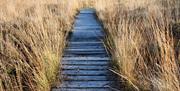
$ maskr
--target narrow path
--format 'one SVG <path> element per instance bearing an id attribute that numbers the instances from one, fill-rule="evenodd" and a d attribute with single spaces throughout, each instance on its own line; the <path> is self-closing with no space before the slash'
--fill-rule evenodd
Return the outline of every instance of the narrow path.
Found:
<path id="1" fill-rule="evenodd" d="M 113 81 L 113 79 L 110 79 L 111 74 L 109 70 L 109 61 L 110 59 L 104 47 L 103 43 L 103 39 L 104 35 L 102 29 L 102 28 L 98 20 L 96 19 L 95 12 L 93 9 L 84 9 L 80 11 L 79 15 L 77 15 L 74 27 L 74 30 L 70 39 L 63 58 L 62 63 L 62 73 L 64 81 L 62 83 L 59 87 L 61 88 L 52 89 L 54 90 L 52 91 L 111 91 L 111 89 L 109 88 Z"/>

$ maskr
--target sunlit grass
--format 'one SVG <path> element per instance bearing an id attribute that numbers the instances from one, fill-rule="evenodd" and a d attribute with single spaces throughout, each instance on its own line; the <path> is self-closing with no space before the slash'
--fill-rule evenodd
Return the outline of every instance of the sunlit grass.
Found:
<path id="1" fill-rule="evenodd" d="M 175 52 L 174 48 L 177 44 L 172 40 L 180 40 L 175 37 L 172 37 L 172 31 L 176 31 L 170 26 L 173 26 L 173 23 L 177 23 L 180 19 L 179 14 L 179 0 L 150 0 L 152 1 L 146 0 L 106 0 L 106 3 L 102 0 L 98 0 L 95 5 L 99 17 L 102 21 L 106 30 L 107 36 L 107 43 L 112 54 L 113 61 L 114 65 L 114 69 L 119 76 L 130 83 L 132 85 L 125 85 L 125 90 L 132 90 L 133 87 L 135 91 L 136 90 L 167 91 L 179 91 L 180 89 L 179 68 L 176 55 L 180 55 Z"/>
<path id="2" fill-rule="evenodd" d="M 57 78 L 60 66 L 60 62 L 66 42 L 66 38 L 73 25 L 74 17 L 77 12 L 77 10 L 83 7 L 89 7 L 97 9 L 97 14 L 104 26 L 106 34 L 106 44 L 112 55 L 113 71 L 121 78 L 118 84 L 122 84 L 123 79 L 125 82 L 124 90 L 130 91 L 131 90 L 166 91 L 180 91 L 180 81 L 179 76 L 180 66 L 179 68 L 180 58 L 179 28 L 180 16 L 180 0 L 68 0 L 15 0 L 11 1 L 7 0 L 1 0 L 0 7 L 0 91 L 21 91 L 25 90 L 36 91 L 49 91 L 51 87 L 56 85 L 61 78 Z"/>
<path id="3" fill-rule="evenodd" d="M 77 12 L 77 9 L 81 7 L 77 0 L 72 0 L 73 4 L 70 2 L 65 1 L 47 0 L 35 1 L 37 0 L 17 0 L 11 1 L 5 0 L 1 2 L 0 11 L 0 91 L 28 91 L 26 90 L 33 91 L 49 91 L 53 85 L 55 86 L 59 78 L 58 75 L 60 66 L 60 62 L 66 42 L 66 38 L 74 20 L 74 16 Z"/>

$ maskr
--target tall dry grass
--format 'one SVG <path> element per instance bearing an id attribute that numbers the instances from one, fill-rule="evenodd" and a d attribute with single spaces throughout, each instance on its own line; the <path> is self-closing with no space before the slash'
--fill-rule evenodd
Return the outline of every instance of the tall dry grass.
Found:
<path id="1" fill-rule="evenodd" d="M 0 91 L 49 91 L 51 87 L 57 82 L 57 77 L 59 70 L 60 62 L 59 62 L 63 54 L 63 50 L 66 43 L 66 38 L 74 20 L 74 16 L 77 12 L 78 9 L 82 6 L 79 0 L 71 0 L 71 2 L 64 0 L 1 0 L 0 7 Z"/>
<path id="2" fill-rule="evenodd" d="M 179 69 L 180 69 L 179 65 L 180 61 L 179 32 L 180 12 L 179 10 L 180 0 L 69 0 L 28 0 L 15 0 L 13 1 L 5 0 L 0 2 L 0 91 L 21 91 L 25 90 L 40 91 L 48 91 L 56 83 L 58 71 L 60 66 L 59 61 L 61 58 L 66 38 L 74 20 L 74 16 L 79 8 L 84 7 L 94 7 L 97 11 L 98 16 L 104 25 L 105 31 L 107 35 L 106 42 L 112 55 L 114 70 L 119 76 L 119 84 L 124 86 L 123 90 L 131 91 L 133 90 L 168 91 L 179 91 L 180 89 Z M 123 79 L 124 83 L 121 83 Z"/>
<path id="3" fill-rule="evenodd" d="M 104 24 L 105 31 L 106 29 L 107 39 L 106 43 L 112 55 L 115 73 L 116 73 L 121 77 L 120 80 L 125 80 L 125 84 L 124 90 L 131 91 L 131 90 L 156 91 L 180 91 L 179 66 L 179 60 L 177 56 L 178 54 L 174 50 L 178 43 L 174 43 L 174 40 L 179 40 L 177 37 L 173 38 L 173 33 L 177 35 L 178 29 L 174 30 L 173 26 L 179 22 L 180 18 L 180 0 L 105 0 L 107 1 L 101 0 L 97 0 L 95 6 L 97 10 L 98 16 Z M 124 84 L 120 81 L 119 82 L 120 84 Z"/>

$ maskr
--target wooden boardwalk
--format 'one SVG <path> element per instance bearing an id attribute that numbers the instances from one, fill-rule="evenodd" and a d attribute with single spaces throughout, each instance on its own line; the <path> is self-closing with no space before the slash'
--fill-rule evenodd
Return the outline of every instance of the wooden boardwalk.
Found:
<path id="1" fill-rule="evenodd" d="M 62 75 L 64 80 L 63 81 L 59 88 L 54 88 L 53 91 L 112 91 L 109 87 L 113 84 L 114 80 L 113 82 L 112 76 L 110 79 L 111 73 L 109 70 L 109 63 L 110 59 L 105 49 L 103 44 L 103 40 L 104 34 L 102 30 L 102 27 L 97 19 L 96 20 L 95 11 L 92 9 L 84 9 L 80 11 L 79 15 L 76 16 L 76 20 L 74 25 L 74 29 L 65 52 L 62 62 Z"/>

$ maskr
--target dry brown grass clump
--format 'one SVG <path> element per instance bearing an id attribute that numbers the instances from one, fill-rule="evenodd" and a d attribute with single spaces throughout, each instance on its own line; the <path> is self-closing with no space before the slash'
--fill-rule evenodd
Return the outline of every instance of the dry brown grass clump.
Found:
<path id="1" fill-rule="evenodd" d="M 113 60 L 115 70 L 120 77 L 128 83 L 124 89 L 129 91 L 133 90 L 162 91 L 180 91 L 179 64 L 178 58 L 176 53 L 174 50 L 174 43 L 173 32 L 176 31 L 172 28 L 180 19 L 180 4 L 179 0 L 106 0 L 106 2 L 103 0 L 98 0 L 95 5 L 99 17 L 102 21 L 106 30 L 107 36 L 107 43 L 111 52 Z M 178 44 L 176 42 L 176 47 Z"/>
<path id="2" fill-rule="evenodd" d="M 126 81 L 124 89 L 130 91 L 134 90 L 161 91 L 180 91 L 180 73 L 179 75 L 180 67 L 180 46 L 179 39 L 180 5 L 180 0 L 86 0 L 58 0 L 15 0 L 11 1 L 5 0 L 0 2 L 0 91 L 21 91 L 25 90 L 36 91 L 48 91 L 51 87 L 57 81 L 57 77 L 59 65 L 59 61 L 61 58 L 63 49 L 65 45 L 65 41 L 69 31 L 71 28 L 76 10 L 82 7 L 93 7 L 97 9 L 98 16 L 102 21 L 107 34 L 107 40 L 106 42 L 112 55 L 114 65 L 114 69 L 121 78 L 120 80 Z M 122 84 L 124 83 L 118 82 Z"/>
<path id="3" fill-rule="evenodd" d="M 65 1 L 67 0 L 62 1 L 54 0 L 14 0 L 12 1 L 6 0 L 0 2 L 0 91 L 49 91 L 51 87 L 57 80 L 57 75 L 59 71 L 59 67 L 60 63 L 59 62 L 63 53 L 62 52 L 65 45 L 65 41 L 68 34 L 68 32 L 71 28 L 74 18 L 75 13 L 76 15 L 77 9 L 81 6 L 77 0 L 71 0 L 71 2 Z"/>

